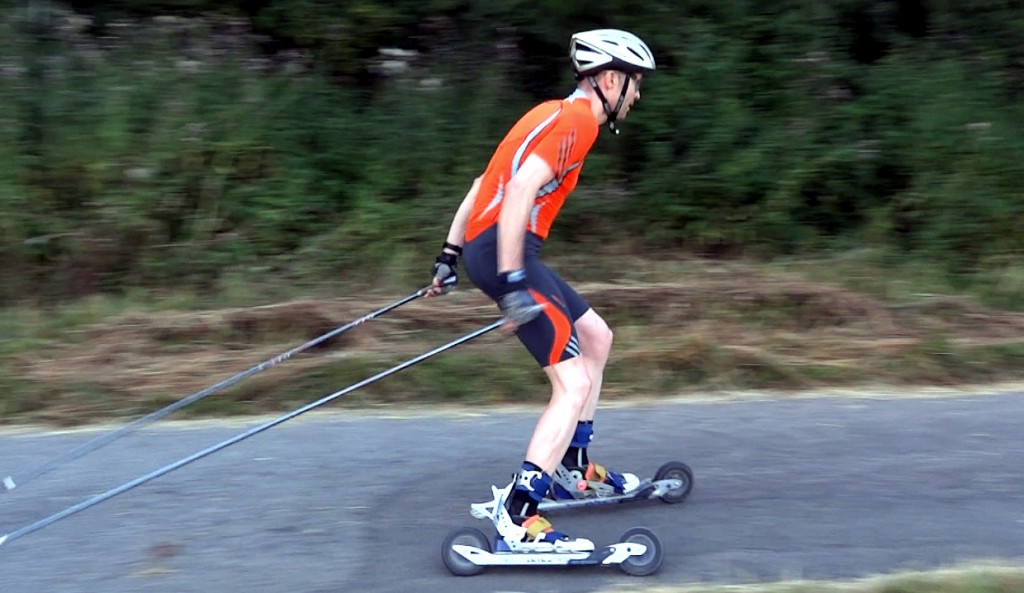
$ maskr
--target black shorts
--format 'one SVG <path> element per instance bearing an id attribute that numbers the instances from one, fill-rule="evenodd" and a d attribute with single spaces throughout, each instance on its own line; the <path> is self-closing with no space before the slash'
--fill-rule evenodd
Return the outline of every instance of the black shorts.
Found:
<path id="1" fill-rule="evenodd" d="M 527 285 L 536 300 L 547 305 L 542 314 L 532 321 L 519 327 L 515 334 L 542 367 L 547 367 L 580 355 L 580 346 L 574 323 L 590 309 L 590 305 L 557 274 L 539 260 L 539 253 L 544 241 L 532 233 L 527 233 L 524 251 L 524 265 Z M 496 302 L 500 296 L 497 275 L 497 228 L 496 225 L 465 244 L 462 259 L 467 275 L 477 287 Z"/>

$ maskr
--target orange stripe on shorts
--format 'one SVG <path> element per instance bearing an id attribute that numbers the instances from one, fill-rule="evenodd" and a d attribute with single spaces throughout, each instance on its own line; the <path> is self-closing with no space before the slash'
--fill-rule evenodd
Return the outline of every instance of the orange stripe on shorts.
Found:
<path id="1" fill-rule="evenodd" d="M 549 354 L 549 365 L 553 365 L 560 362 L 561 355 L 567 346 L 571 337 L 572 328 L 572 324 L 567 315 L 537 291 L 531 289 L 530 293 L 538 303 L 545 305 L 544 312 L 553 325 L 555 334 L 552 348 Z"/>

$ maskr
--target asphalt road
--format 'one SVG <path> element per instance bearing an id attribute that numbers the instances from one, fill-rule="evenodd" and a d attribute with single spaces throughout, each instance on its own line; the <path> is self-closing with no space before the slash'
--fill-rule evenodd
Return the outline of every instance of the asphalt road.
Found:
<path id="1" fill-rule="evenodd" d="M 1008 394 L 957 398 L 833 399 L 682 404 L 605 409 L 600 412 L 591 456 L 611 467 L 651 474 L 666 460 L 682 460 L 694 468 L 697 487 L 683 506 L 655 502 L 552 514 L 558 529 L 610 544 L 631 526 L 649 526 L 662 538 L 666 555 L 661 572 L 641 580 L 614 569 L 504 569 L 469 578 L 451 577 L 440 563 L 440 544 L 449 530 L 461 526 L 489 527 L 469 516 L 468 503 L 487 498 L 491 483 L 505 484 L 518 465 L 536 413 L 509 412 L 393 418 L 340 412 L 299 418 L 48 527 L 0 546 L 0 593 L 94 593 L 197 592 L 296 593 L 421 591 L 474 592 L 589 592 L 615 584 L 740 583 L 777 580 L 850 578 L 907 569 L 926 569 L 979 559 L 1024 561 L 1024 396 Z M 0 497 L 0 533 L 8 533 L 242 431 L 248 425 L 161 426 L 132 435 Z M 0 432 L 0 476 L 33 467 L 95 435 L 86 433 L 52 434 Z"/>

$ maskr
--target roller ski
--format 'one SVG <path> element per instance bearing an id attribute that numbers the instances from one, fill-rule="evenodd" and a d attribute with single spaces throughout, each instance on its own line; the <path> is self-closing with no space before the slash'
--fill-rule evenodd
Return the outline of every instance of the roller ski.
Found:
<path id="1" fill-rule="evenodd" d="M 682 502 L 687 499 L 693 489 L 693 473 L 689 466 L 681 462 L 668 462 L 661 466 L 652 479 L 639 480 L 635 474 L 610 472 L 598 464 L 590 463 L 584 468 L 569 469 L 561 463 L 554 473 L 552 487 L 545 499 L 539 503 L 539 511 L 546 511 L 634 502 L 658 498 L 665 503 L 674 504 Z"/>
<path id="2" fill-rule="evenodd" d="M 458 529 L 449 534 L 443 545 L 442 556 L 446 568 L 456 576 L 470 576 L 478 574 L 490 566 L 617 566 L 628 575 L 645 576 L 657 571 L 662 562 L 663 553 L 660 541 L 654 533 L 647 529 L 638 527 L 627 530 L 621 537 L 618 543 L 597 547 L 590 540 L 570 537 L 554 530 L 549 522 L 540 515 L 533 515 L 524 520 L 511 517 L 505 505 L 513 487 L 514 482 L 502 490 L 492 485 L 493 501 L 471 505 L 471 513 L 475 518 L 491 520 L 498 534 L 491 538 L 479 529 L 468 527 Z"/>

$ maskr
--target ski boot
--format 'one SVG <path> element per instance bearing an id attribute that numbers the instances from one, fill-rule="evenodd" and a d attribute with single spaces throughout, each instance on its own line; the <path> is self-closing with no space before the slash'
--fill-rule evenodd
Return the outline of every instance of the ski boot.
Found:
<path id="1" fill-rule="evenodd" d="M 514 481 L 501 491 L 492 486 L 493 500 L 485 503 L 478 503 L 471 505 L 471 512 L 474 517 L 490 520 L 498 533 L 494 546 L 497 551 L 522 552 L 587 552 L 595 550 L 593 542 L 583 538 L 573 538 L 555 530 L 547 519 L 538 514 L 523 518 L 512 518 L 507 509 L 506 502 L 515 484 Z"/>
<path id="2" fill-rule="evenodd" d="M 615 495 L 626 495 L 631 494 L 641 485 L 641 480 L 635 475 L 631 473 L 618 473 L 609 471 L 602 465 L 591 462 L 585 467 L 569 467 L 560 463 L 553 474 L 553 485 L 549 493 L 549 498 L 557 500 L 602 498 Z"/>

